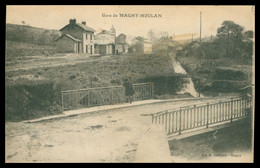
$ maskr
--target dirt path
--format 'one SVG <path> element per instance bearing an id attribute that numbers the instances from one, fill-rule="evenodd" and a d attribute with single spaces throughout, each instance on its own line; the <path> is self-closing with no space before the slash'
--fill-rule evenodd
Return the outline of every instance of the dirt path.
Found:
<path id="1" fill-rule="evenodd" d="M 154 104 L 118 110 L 113 110 L 109 112 L 101 114 L 97 114 L 90 116 L 81 115 L 73 117 L 50 121 L 35 123 L 21 123 L 23 122 L 13 123 L 9 122 L 5 124 L 6 152 L 5 158 L 7 162 L 133 162 L 138 144 L 138 141 L 151 122 L 151 118 L 148 116 L 141 116 L 141 114 L 148 113 L 154 113 L 163 110 L 176 108 L 197 103 L 204 103 L 211 100 L 195 100 L 191 101 L 170 102 L 159 104 Z M 216 99 L 211 99 L 212 101 Z"/>
<path id="2" fill-rule="evenodd" d="M 7 72 L 21 70 L 28 70 L 41 67 L 41 68 L 46 67 L 52 67 L 70 65 L 74 65 L 78 63 L 81 63 L 94 61 L 98 59 L 100 60 L 104 60 L 108 58 L 110 56 L 96 57 L 88 56 L 84 55 L 70 54 L 66 54 L 60 55 L 62 54 L 58 54 L 56 55 L 50 56 L 47 58 L 44 56 L 25 56 L 23 60 L 15 61 L 16 62 L 6 61 L 6 66 L 5 71 Z"/>

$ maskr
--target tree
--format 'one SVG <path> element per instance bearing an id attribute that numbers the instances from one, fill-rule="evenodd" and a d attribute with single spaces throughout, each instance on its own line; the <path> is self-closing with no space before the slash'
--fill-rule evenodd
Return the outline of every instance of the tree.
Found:
<path id="1" fill-rule="evenodd" d="M 234 57 L 240 49 L 242 44 L 243 36 L 243 32 L 244 28 L 241 26 L 237 24 L 232 21 L 226 21 L 228 20 L 224 21 L 223 22 L 219 28 L 217 30 L 217 37 L 219 37 L 215 40 L 226 49 L 228 58 L 229 57 Z"/>
<path id="2" fill-rule="evenodd" d="M 237 41 L 237 42 L 242 40 L 243 34 L 243 30 L 245 29 L 241 26 L 237 24 L 236 24 L 232 21 L 223 21 L 223 22 L 220 28 L 217 29 L 217 37 L 222 40 L 228 40 L 226 39 L 233 41 Z"/>
<path id="3" fill-rule="evenodd" d="M 248 40 L 253 38 L 253 31 L 251 30 L 247 30 L 249 31 L 244 32 L 243 37 L 245 40 Z"/>
<path id="4" fill-rule="evenodd" d="M 253 33 L 255 33 L 251 30 L 247 30 L 249 31 L 244 32 L 243 37 L 244 44 L 241 48 L 243 52 L 242 57 L 242 58 L 251 59 L 252 59 L 253 51 L 253 43 L 252 38 L 253 40 Z"/>
<path id="5" fill-rule="evenodd" d="M 152 41 L 155 39 L 155 34 L 151 28 L 147 34 L 147 38 Z"/>

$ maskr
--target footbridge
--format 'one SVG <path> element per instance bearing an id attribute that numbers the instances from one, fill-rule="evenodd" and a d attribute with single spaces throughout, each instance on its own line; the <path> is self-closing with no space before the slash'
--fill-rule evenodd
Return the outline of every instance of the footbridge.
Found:
<path id="1" fill-rule="evenodd" d="M 151 116 L 151 122 L 154 124 L 163 126 L 168 137 L 170 136 L 181 135 L 184 131 L 195 130 L 201 128 L 209 128 L 209 126 L 219 125 L 224 124 L 228 122 L 232 123 L 235 120 L 239 120 L 247 117 L 251 117 L 252 107 L 252 97 L 235 97 L 228 100 L 222 99 L 217 102 L 213 102 L 180 107 L 179 109 L 172 109 L 166 110 L 151 114 L 147 114 L 144 116 Z"/>

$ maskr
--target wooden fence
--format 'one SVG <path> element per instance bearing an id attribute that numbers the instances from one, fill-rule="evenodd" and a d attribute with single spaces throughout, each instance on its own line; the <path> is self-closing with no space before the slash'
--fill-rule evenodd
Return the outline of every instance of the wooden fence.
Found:
<path id="1" fill-rule="evenodd" d="M 200 127 L 204 127 L 208 128 L 209 125 L 218 123 L 228 121 L 232 122 L 232 120 L 247 117 L 248 113 L 252 107 L 252 102 L 251 98 L 239 98 L 233 99 L 226 101 L 220 101 L 216 103 L 209 103 L 202 105 L 197 106 L 195 105 L 191 107 L 182 107 L 177 110 L 168 110 L 152 114 L 152 123 L 156 124 L 160 124 L 164 125 L 167 135 L 177 133 L 181 134 L 181 131 L 188 130 Z"/>
<path id="2" fill-rule="evenodd" d="M 75 109 L 80 108 L 97 106 L 106 105 L 117 104 L 125 102 L 126 100 L 124 87 L 121 85 L 117 86 L 106 87 L 94 88 L 82 89 L 76 90 L 72 90 L 62 91 L 62 106 L 63 110 Z M 134 101 L 141 100 L 150 99 L 154 97 L 154 87 L 153 83 L 139 83 L 133 85 L 135 92 L 134 97 Z"/>

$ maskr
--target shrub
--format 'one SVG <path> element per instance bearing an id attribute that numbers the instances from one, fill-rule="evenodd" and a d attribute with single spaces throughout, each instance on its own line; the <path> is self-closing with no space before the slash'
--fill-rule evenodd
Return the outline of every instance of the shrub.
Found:
<path id="1" fill-rule="evenodd" d="M 175 75 L 156 76 L 151 76 L 143 79 L 139 79 L 138 83 L 139 82 L 153 82 L 154 84 L 154 92 L 156 95 L 171 94 L 175 94 L 180 91 L 186 87 L 186 85 L 189 81 L 186 77 L 186 75 L 178 74 L 173 74 Z"/>
<path id="2" fill-rule="evenodd" d="M 213 74 L 214 79 L 227 80 L 246 80 L 247 78 L 246 74 L 241 71 L 233 70 L 234 69 L 221 68 L 217 68 L 215 71 L 214 76 Z"/>
<path id="3" fill-rule="evenodd" d="M 75 79 L 77 77 L 74 75 L 72 75 L 68 78 L 71 80 Z"/>
<path id="4" fill-rule="evenodd" d="M 60 113 L 61 108 L 60 107 L 61 88 L 59 84 L 56 84 L 54 88 L 54 82 L 46 82 L 48 83 L 38 84 L 24 85 L 8 86 L 6 87 L 5 104 L 6 105 L 5 112 L 5 119 L 13 121 L 18 120 L 30 119 L 50 114 L 56 113 Z"/>

